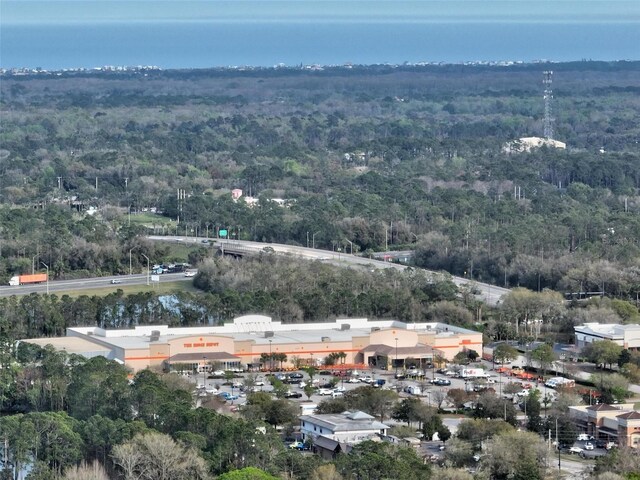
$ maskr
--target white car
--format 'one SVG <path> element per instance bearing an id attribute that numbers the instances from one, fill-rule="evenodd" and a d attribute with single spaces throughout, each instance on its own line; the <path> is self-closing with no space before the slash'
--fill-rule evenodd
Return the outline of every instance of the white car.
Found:
<path id="1" fill-rule="evenodd" d="M 355 377 L 352 377 L 347 380 L 347 383 L 360 383 L 360 382 L 359 378 Z"/>
<path id="2" fill-rule="evenodd" d="M 344 396 L 344 392 L 334 390 L 331 395 L 332 395 L 332 398 L 342 397 Z"/>
<path id="3" fill-rule="evenodd" d="M 577 440 L 580 441 L 588 441 L 591 439 L 589 435 L 585 433 L 584 433 L 577 435 Z"/>
<path id="4" fill-rule="evenodd" d="M 258 386 L 260 387 L 265 386 L 265 382 L 261 379 L 258 379 L 254 381 L 254 386 Z"/>
<path id="5" fill-rule="evenodd" d="M 197 272 L 192 271 L 188 271 L 184 273 L 184 276 L 187 277 L 195 277 L 195 276 Z"/>
<path id="6" fill-rule="evenodd" d="M 365 376 L 360 378 L 360 382 L 367 383 L 371 383 L 373 382 L 373 378 L 369 376 Z"/>
<path id="7" fill-rule="evenodd" d="M 333 393 L 333 391 L 331 389 L 321 388 L 319 390 L 318 388 L 317 394 L 321 396 L 325 396 L 332 395 Z"/>
<path id="8" fill-rule="evenodd" d="M 334 388 L 334 392 L 339 392 L 343 393 L 347 390 L 343 387 L 341 386 L 337 386 Z"/>
<path id="9" fill-rule="evenodd" d="M 588 442 L 584 445 L 584 449 L 587 450 L 594 450 L 594 445 L 592 443 Z"/>
<path id="10" fill-rule="evenodd" d="M 574 454 L 579 454 L 583 453 L 584 450 L 581 447 L 573 446 L 569 448 L 569 453 Z"/>

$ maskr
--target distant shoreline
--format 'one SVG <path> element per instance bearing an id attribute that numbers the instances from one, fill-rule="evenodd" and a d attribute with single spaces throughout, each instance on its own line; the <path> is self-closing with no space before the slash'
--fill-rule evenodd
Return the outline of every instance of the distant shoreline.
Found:
<path id="1" fill-rule="evenodd" d="M 595 64 L 614 68 L 622 66 L 629 67 L 633 70 L 640 69 L 640 60 L 616 60 L 610 61 L 594 60 L 559 61 L 545 60 L 528 62 L 520 61 L 484 61 L 455 63 L 437 62 L 429 62 L 393 64 L 389 63 L 373 64 L 313 65 L 235 66 L 200 68 L 169 68 L 165 69 L 158 66 L 107 66 L 88 68 L 50 70 L 34 68 L 0 68 L 0 76 L 20 77 L 29 76 L 54 76 L 103 74 L 118 75 L 161 73 L 167 74 L 178 73 L 190 73 L 194 74 L 260 72 L 269 73 L 281 71 L 289 73 L 296 72 L 350 71 L 359 72 L 406 70 L 446 69 L 457 68 L 510 68 L 526 70 L 544 65 L 558 68 L 584 66 L 591 69 Z"/>

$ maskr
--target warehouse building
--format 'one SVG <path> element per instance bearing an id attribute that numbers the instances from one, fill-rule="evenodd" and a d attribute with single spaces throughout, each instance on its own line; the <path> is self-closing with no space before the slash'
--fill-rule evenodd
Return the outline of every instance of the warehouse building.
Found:
<path id="1" fill-rule="evenodd" d="M 618 324 L 609 324 L 588 323 L 574 327 L 575 335 L 575 344 L 578 349 L 583 349 L 586 345 L 595 341 L 610 340 L 626 349 L 636 349 L 640 348 L 640 325 L 636 324 L 630 324 L 626 325 Z"/>
<path id="2" fill-rule="evenodd" d="M 68 327 L 66 337 L 23 340 L 43 346 L 49 344 L 58 349 L 90 357 L 100 355 L 120 362 L 131 368 L 133 372 L 149 367 L 175 370 L 177 366 L 198 369 L 218 368 L 222 369 L 288 367 L 295 365 L 321 365 L 329 354 L 343 354 L 339 362 L 346 365 L 351 364 L 383 369 L 402 365 L 409 359 L 413 364 L 424 365 L 431 364 L 437 355 L 450 361 L 458 352 L 471 349 L 482 353 L 482 333 L 440 323 L 407 323 L 391 320 L 371 321 L 367 319 L 338 319 L 334 322 L 291 324 L 283 324 L 263 315 L 246 315 L 221 326 L 171 328 L 167 325 L 141 326 L 125 330 L 107 330 L 96 327 Z"/>

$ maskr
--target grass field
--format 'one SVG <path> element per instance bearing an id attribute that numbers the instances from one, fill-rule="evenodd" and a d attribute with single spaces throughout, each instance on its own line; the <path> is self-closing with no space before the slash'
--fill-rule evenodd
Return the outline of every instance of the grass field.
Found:
<path id="1" fill-rule="evenodd" d="M 131 285 L 129 286 L 120 284 L 116 285 L 110 285 L 99 288 L 56 292 L 57 296 L 68 295 L 69 297 L 76 298 L 84 295 L 91 296 L 105 296 L 120 289 L 127 295 L 142 292 L 151 292 L 164 295 L 175 293 L 181 291 L 196 293 L 201 291 L 196 289 L 191 281 L 176 281 L 149 285 Z"/>

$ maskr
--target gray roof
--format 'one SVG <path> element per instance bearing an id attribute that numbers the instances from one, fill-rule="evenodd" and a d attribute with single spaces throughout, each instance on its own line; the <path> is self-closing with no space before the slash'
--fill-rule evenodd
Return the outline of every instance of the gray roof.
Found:
<path id="1" fill-rule="evenodd" d="M 315 446 L 331 451 L 335 451 L 340 446 L 340 442 L 321 435 L 316 437 L 313 442 L 314 446 Z"/>
<path id="2" fill-rule="evenodd" d="M 363 412 L 359 411 L 350 412 L 348 411 L 341 414 L 320 414 L 304 415 L 300 417 L 300 421 L 306 421 L 328 429 L 334 432 L 347 431 L 372 430 L 380 430 L 389 428 L 390 427 L 378 421 L 373 417 Z"/>

